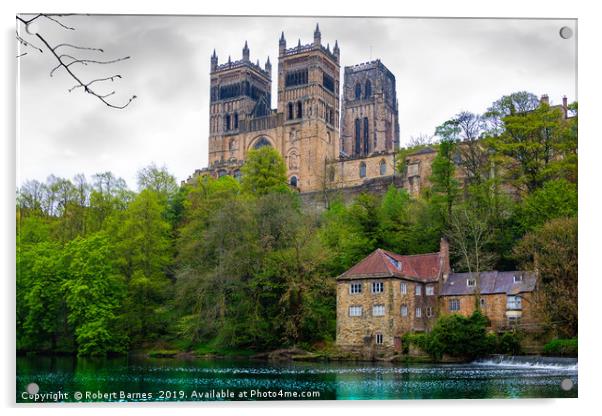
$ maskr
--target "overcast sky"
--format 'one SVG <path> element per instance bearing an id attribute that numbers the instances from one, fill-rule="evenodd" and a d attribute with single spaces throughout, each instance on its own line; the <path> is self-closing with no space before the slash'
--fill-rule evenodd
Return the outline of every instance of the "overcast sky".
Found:
<path id="1" fill-rule="evenodd" d="M 136 188 L 136 171 L 152 162 L 165 166 L 180 180 L 186 179 L 194 170 L 207 166 L 207 154 L 210 56 L 215 47 L 220 63 L 240 59 L 244 42 L 248 41 L 252 62 L 260 59 L 262 67 L 268 55 L 273 64 L 273 78 L 277 75 L 278 41 L 281 31 L 285 32 L 288 47 L 311 42 L 316 22 L 320 24 L 323 44 L 339 42 L 342 67 L 379 58 L 396 76 L 402 146 L 413 136 L 433 133 L 436 126 L 463 110 L 482 112 L 499 97 L 520 90 L 549 95 L 552 103 L 560 103 L 564 94 L 572 101 L 576 100 L 576 37 L 564 41 L 559 35 L 559 29 L 566 25 L 576 31 L 576 22 L 572 20 L 341 18 L 126 16 L 70 16 L 61 21 L 77 30 L 66 30 L 51 22 L 41 22 L 37 28 L 53 45 L 64 42 L 105 49 L 100 57 L 108 59 L 130 56 L 129 60 L 109 65 L 91 65 L 75 68 L 84 81 L 120 73 L 123 79 L 108 83 L 100 91 L 117 91 L 110 101 L 120 105 L 133 95 L 139 97 L 125 110 L 111 109 L 81 91 L 67 92 L 74 83 L 62 70 L 48 77 L 55 63 L 47 50 L 42 54 L 30 49 L 22 49 L 27 55 L 19 58 L 17 183 L 33 178 L 44 181 L 49 174 L 70 178 L 79 172 L 90 176 L 96 172 L 110 171 L 124 178 L 132 189 Z M 95 52 L 65 50 L 64 52 L 93 58 Z M 272 105 L 276 107 L 275 87 Z"/>

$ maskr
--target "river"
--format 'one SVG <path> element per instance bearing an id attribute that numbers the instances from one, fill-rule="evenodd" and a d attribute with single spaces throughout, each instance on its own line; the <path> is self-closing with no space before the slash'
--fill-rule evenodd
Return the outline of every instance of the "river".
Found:
<path id="1" fill-rule="evenodd" d="M 399 364 L 360 362 L 292 362 L 278 363 L 250 360 L 204 359 L 156 359 L 136 357 L 93 359 L 66 357 L 27 356 L 17 358 L 17 402 L 31 403 L 35 401 L 120 401 L 213 400 L 332 400 L 493 398 L 532 398 L 577 397 L 577 361 L 516 359 L 488 360 L 466 364 Z M 30 383 L 36 383 L 39 388 L 38 396 L 28 395 L 36 390 Z"/>

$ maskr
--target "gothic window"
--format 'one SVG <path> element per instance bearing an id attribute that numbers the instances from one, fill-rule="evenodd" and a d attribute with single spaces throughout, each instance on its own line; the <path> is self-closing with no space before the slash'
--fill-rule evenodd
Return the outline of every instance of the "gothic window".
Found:
<path id="1" fill-rule="evenodd" d="M 297 187 L 298 181 L 297 177 L 296 176 L 292 176 L 290 180 L 290 185 L 294 187 Z"/>
<path id="2" fill-rule="evenodd" d="M 363 120 L 363 125 L 364 129 L 363 133 L 364 149 L 364 154 L 368 155 L 369 151 L 369 124 L 368 119 L 366 116 Z"/>
<path id="3" fill-rule="evenodd" d="M 231 127 L 231 118 L 230 114 L 227 114 L 225 117 L 225 131 L 229 131 Z"/>
<path id="4" fill-rule="evenodd" d="M 235 140 L 233 139 L 229 141 L 229 150 L 231 151 L 235 150 Z"/>
<path id="5" fill-rule="evenodd" d="M 294 108 L 293 103 L 289 102 L 288 105 L 288 112 L 287 119 L 289 119 L 289 120 L 294 118 Z"/>
<path id="6" fill-rule="evenodd" d="M 303 114 L 303 108 L 302 103 L 303 102 L 299 101 L 297 103 L 297 118 L 302 118 Z"/>
<path id="7" fill-rule="evenodd" d="M 323 73 L 323 87 L 332 92 L 334 92 L 335 88 L 334 78 L 329 75 L 325 73 Z"/>
<path id="8" fill-rule="evenodd" d="M 361 123 L 359 118 L 358 117 L 355 121 L 355 148 L 354 150 L 356 155 L 359 155 L 361 152 L 360 131 L 361 129 Z"/>
<path id="9" fill-rule="evenodd" d="M 287 72 L 285 82 L 285 86 L 288 87 L 300 85 L 304 85 L 308 83 L 308 69 L 306 68 L 301 70 L 291 71 Z"/>
<path id="10" fill-rule="evenodd" d="M 238 114 L 236 111 L 234 114 L 234 129 L 238 129 L 239 125 L 239 119 Z"/>
<path id="11" fill-rule="evenodd" d="M 364 178 L 366 175 L 366 165 L 363 161 L 362 163 L 361 161 L 359 169 L 359 174 L 360 178 Z"/>
<path id="12" fill-rule="evenodd" d="M 327 132 L 327 143 L 330 144 L 331 142 L 331 136 L 330 132 Z"/>
<path id="13" fill-rule="evenodd" d="M 371 95 L 371 84 L 370 80 L 367 80 L 365 86 L 365 98 L 369 98 Z"/>
<path id="14" fill-rule="evenodd" d="M 257 141 L 253 146 L 254 149 L 258 149 L 265 146 L 271 146 L 271 145 L 268 139 L 264 137 L 259 138 Z"/>
<path id="15" fill-rule="evenodd" d="M 379 169 L 381 177 L 382 176 L 386 174 L 386 164 L 385 160 L 381 160 L 379 164 Z"/>
<path id="16" fill-rule="evenodd" d="M 358 81 L 355 86 L 355 99 L 359 100 L 360 98 L 361 100 L 361 85 Z"/>

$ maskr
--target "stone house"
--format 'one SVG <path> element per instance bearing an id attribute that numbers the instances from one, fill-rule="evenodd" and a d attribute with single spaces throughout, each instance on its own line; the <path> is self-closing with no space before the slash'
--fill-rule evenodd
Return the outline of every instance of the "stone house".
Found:
<path id="1" fill-rule="evenodd" d="M 478 300 L 482 312 L 490 319 L 491 330 L 498 331 L 519 325 L 524 326 L 537 325 L 532 302 L 536 283 L 535 273 L 520 271 L 506 272 L 490 271 L 480 273 L 480 278 L 471 277 L 468 273 L 451 273 L 449 261 L 449 244 L 442 238 L 439 252 L 416 255 L 399 255 L 379 248 L 354 266 L 337 277 L 337 306 L 336 343 L 341 349 L 369 356 L 373 354 L 402 351 L 402 336 L 408 332 L 422 332 L 431 330 L 438 317 L 456 312 L 468 317 L 475 309 Z"/>

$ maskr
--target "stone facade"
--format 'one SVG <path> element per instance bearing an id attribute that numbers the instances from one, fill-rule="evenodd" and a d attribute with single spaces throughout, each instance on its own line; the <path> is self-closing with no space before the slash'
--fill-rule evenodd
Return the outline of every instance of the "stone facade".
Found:
<path id="1" fill-rule="evenodd" d="M 476 310 L 477 292 L 481 311 L 489 318 L 491 331 L 501 331 L 517 327 L 528 330 L 536 329 L 539 325 L 534 311 L 533 302 L 536 279 L 534 273 L 518 271 L 508 272 L 482 272 L 478 280 L 466 273 L 451 273 L 449 265 L 449 245 L 443 238 L 439 252 L 420 255 L 404 256 L 378 249 L 346 272 L 337 277 L 337 314 L 336 343 L 341 349 L 357 353 L 365 357 L 373 357 L 377 354 L 398 353 L 402 350 L 402 338 L 405 333 L 430 331 L 438 317 L 454 313 L 468 316 Z"/>
<path id="2" fill-rule="evenodd" d="M 316 25 L 312 42 L 288 48 L 284 33 L 280 37 L 277 76 L 277 102 L 275 110 L 271 108 L 272 65 L 268 57 L 263 67 L 251 61 L 250 49 L 245 41 L 241 59 L 220 64 L 215 50 L 211 58 L 210 130 L 209 135 L 209 168 L 196 170 L 188 182 L 201 175 L 211 175 L 215 177 L 226 175 L 240 176 L 240 170 L 249 150 L 272 145 L 286 160 L 288 183 L 303 193 L 314 192 L 328 188 L 345 188 L 359 185 L 371 179 L 381 177 L 394 177 L 394 153 L 399 143 L 399 126 L 394 76 L 379 60 L 346 68 L 342 103 L 345 115 L 341 117 L 340 82 L 340 50 L 337 41 L 332 49 L 322 44 L 321 32 Z M 350 141 L 361 137 L 361 150 Z M 339 133 L 341 118 L 344 122 L 344 136 Z M 351 146 L 348 154 L 341 145 Z M 359 87 L 359 96 L 355 95 L 355 86 Z M 357 121 L 358 131 L 354 130 Z"/>

